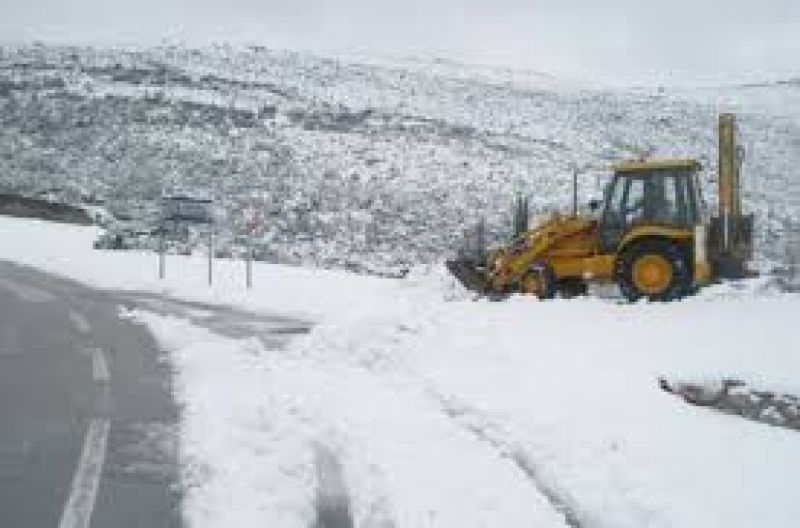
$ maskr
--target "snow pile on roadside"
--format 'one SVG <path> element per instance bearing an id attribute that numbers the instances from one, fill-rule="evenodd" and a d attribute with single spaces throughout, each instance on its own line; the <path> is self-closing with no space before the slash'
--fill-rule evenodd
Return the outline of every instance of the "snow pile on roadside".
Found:
<path id="1" fill-rule="evenodd" d="M 257 263 L 253 267 L 254 288 L 248 291 L 245 286 L 245 263 L 240 260 L 215 260 L 213 288 L 207 285 L 207 259 L 199 256 L 167 256 L 166 280 L 158 280 L 158 255 L 147 252 L 124 252 L 91 250 L 99 229 L 4 217 L 0 217 L 0 258 L 66 277 L 88 285 L 107 289 L 159 293 L 189 300 L 244 307 L 256 311 L 289 314 L 316 321 L 332 318 L 350 319 L 359 317 L 374 310 L 374 300 L 390 297 L 396 292 L 400 281 L 361 276 L 346 272 Z"/>
<path id="2" fill-rule="evenodd" d="M 488 526 L 501 520 L 504 526 L 563 526 L 558 515 L 514 466 L 453 423 L 419 387 L 388 370 L 382 375 L 338 357 L 308 356 L 289 351 L 267 350 L 252 341 L 225 340 L 178 320 L 139 312 L 133 316 L 147 325 L 170 352 L 176 368 L 177 396 L 183 407 L 181 442 L 188 486 L 185 507 L 189 526 L 254 526 L 305 527 L 313 525 L 318 497 L 326 493 L 318 459 L 321 448 L 345 469 L 346 495 L 340 498 L 351 511 L 357 526 Z"/>
<path id="3" fill-rule="evenodd" d="M 176 398 L 181 407 L 180 448 L 182 480 L 185 487 L 183 510 L 188 527 L 310 526 L 308 520 L 313 513 L 313 455 L 305 439 L 315 436 L 309 432 L 313 424 L 303 419 L 302 410 L 291 402 L 294 395 L 275 393 L 267 385 L 274 373 L 272 367 L 260 358 L 258 342 L 225 339 L 178 319 L 134 312 L 129 315 L 147 325 L 162 345 L 169 351 L 174 370 Z"/>
<path id="4" fill-rule="evenodd" d="M 791 526 L 799 511 L 792 486 L 800 466 L 800 438 L 796 433 L 689 406 L 658 388 L 660 376 L 712 379 L 736 376 L 757 386 L 800 392 L 800 361 L 787 343 L 798 299 L 785 296 L 776 299 L 694 300 L 678 304 L 629 306 L 593 300 L 539 303 L 519 298 L 503 303 L 453 301 L 423 304 L 405 315 L 378 313 L 351 322 L 321 324 L 286 350 L 266 350 L 246 341 L 219 346 L 200 340 L 202 350 L 183 342 L 194 330 L 182 323 L 143 316 L 159 336 L 172 333 L 181 339 L 165 343 L 176 355 L 185 398 L 213 401 L 194 414 L 188 404 L 186 444 L 212 444 L 197 451 L 211 467 L 205 484 L 215 493 L 247 512 L 236 526 L 248 526 L 252 519 L 278 519 L 276 526 L 309 526 L 322 481 L 314 454 L 322 445 L 341 467 L 347 503 L 357 526 L 616 526 Z M 214 503 L 203 500 L 186 505 L 199 526 L 215 526 Z M 272 504 L 259 495 L 270 486 L 282 487 L 292 499 Z M 228 435 L 222 443 L 203 435 L 210 415 Z M 226 469 L 246 462 L 256 479 Z M 249 492 L 226 484 L 237 479 L 250 485 Z M 289 433 L 285 438 L 263 434 L 265 428 Z M 208 516 L 198 515 L 195 503 L 211 508 Z M 214 357 L 214 365 L 204 364 L 203 354 Z"/>
<path id="5" fill-rule="evenodd" d="M 800 468 L 800 437 L 798 433 L 689 405 L 659 388 L 658 378 L 717 381 L 734 377 L 757 389 L 800 395 L 800 358 L 793 343 L 800 296 L 777 293 L 761 280 L 721 286 L 679 303 L 630 305 L 596 298 L 541 303 L 519 296 L 502 303 L 472 300 L 437 269 L 416 269 L 404 280 L 385 280 L 297 268 L 256 265 L 256 289 L 248 293 L 239 282 L 238 263 L 219 262 L 220 279 L 211 290 L 205 286 L 203 259 L 170 259 L 175 273 L 163 284 L 154 278 L 155 256 L 89 252 L 87 230 L 7 219 L 0 220 L 1 257 L 104 287 L 162 291 L 174 296 L 240 306 L 254 311 L 307 315 L 317 322 L 309 334 L 293 339 L 286 350 L 272 350 L 253 340 L 227 340 L 178 319 L 137 313 L 172 354 L 179 398 L 184 407 L 181 444 L 189 487 L 185 507 L 190 526 L 308 526 L 316 518 L 320 496 L 338 496 L 359 526 L 431 527 L 470 526 L 776 526 L 794 526 L 800 513 L 795 484 Z"/>

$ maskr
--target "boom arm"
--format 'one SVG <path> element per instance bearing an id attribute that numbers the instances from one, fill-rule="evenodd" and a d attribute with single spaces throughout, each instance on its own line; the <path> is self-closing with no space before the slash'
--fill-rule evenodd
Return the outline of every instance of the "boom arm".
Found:
<path id="1" fill-rule="evenodd" d="M 722 278 L 737 278 L 747 275 L 744 262 L 749 259 L 752 253 L 753 215 L 742 215 L 740 171 L 741 167 L 740 149 L 737 144 L 736 133 L 736 120 L 734 114 L 721 114 L 719 118 L 718 175 L 718 216 L 712 219 L 709 247 L 709 251 L 713 265 L 715 275 Z"/>

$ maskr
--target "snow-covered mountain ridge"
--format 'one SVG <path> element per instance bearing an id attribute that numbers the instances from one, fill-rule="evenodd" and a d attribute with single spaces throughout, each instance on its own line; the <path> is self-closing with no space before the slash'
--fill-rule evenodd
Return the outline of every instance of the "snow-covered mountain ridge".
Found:
<path id="1" fill-rule="evenodd" d="M 222 248 L 237 248 L 244 230 L 243 208 L 252 207 L 265 211 L 265 230 L 258 245 L 263 258 L 328 266 L 390 272 L 419 263 L 439 260 L 457 248 L 463 231 L 484 216 L 494 241 L 508 234 L 511 201 L 516 193 L 529 194 L 535 214 L 569 207 L 572 166 L 579 167 L 582 197 L 597 196 L 610 162 L 641 155 L 699 157 L 707 165 L 708 196 L 713 197 L 716 114 L 723 109 L 740 113 L 742 138 L 748 153 L 744 191 L 746 206 L 758 214 L 758 250 L 760 259 L 775 262 L 782 260 L 784 231 L 796 221 L 800 204 L 800 184 L 795 169 L 800 163 L 800 119 L 797 112 L 800 88 L 791 82 L 718 89 L 605 89 L 578 86 L 542 74 L 466 66 L 444 62 L 384 62 L 253 48 L 215 47 L 201 50 L 180 48 L 120 49 L 37 46 L 0 48 L 0 189 L 33 194 L 53 190 L 73 201 L 104 201 L 110 209 L 141 223 L 143 233 L 154 224 L 162 190 L 191 189 L 212 194 L 227 214 L 220 227 Z M 153 246 L 146 234 L 140 244 Z"/>

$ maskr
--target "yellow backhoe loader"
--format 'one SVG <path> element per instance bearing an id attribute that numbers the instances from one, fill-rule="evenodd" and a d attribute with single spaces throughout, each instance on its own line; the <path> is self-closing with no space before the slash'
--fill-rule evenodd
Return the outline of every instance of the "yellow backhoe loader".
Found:
<path id="1" fill-rule="evenodd" d="M 467 288 L 491 296 L 501 296 L 512 293 L 530 294 L 545 300 L 558 294 L 572 296 L 586 292 L 589 282 L 615 282 L 628 300 L 670 301 L 684 297 L 703 285 L 725 278 L 740 278 L 749 275 L 746 264 L 752 257 L 753 215 L 742 215 L 740 188 L 741 150 L 736 141 L 736 119 L 731 113 L 719 116 L 718 214 L 711 218 L 706 212 L 699 182 L 700 163 L 694 159 L 640 160 L 622 162 L 613 167 L 613 175 L 605 190 L 603 202 L 590 204 L 595 213 L 590 216 L 579 216 L 575 203 L 572 215 L 555 215 L 541 225 L 527 231 L 506 246 L 490 252 L 486 262 L 473 262 L 466 259 L 447 261 L 448 270 Z"/>

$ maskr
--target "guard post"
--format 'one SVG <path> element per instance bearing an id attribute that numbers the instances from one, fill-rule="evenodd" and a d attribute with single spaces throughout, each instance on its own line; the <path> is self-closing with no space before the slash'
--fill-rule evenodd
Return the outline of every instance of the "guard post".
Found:
<path id="1" fill-rule="evenodd" d="M 208 284 L 212 285 L 213 271 L 213 236 L 214 228 L 213 199 L 186 194 L 175 194 L 162 197 L 162 222 L 161 229 L 159 274 L 163 279 L 165 264 L 165 242 L 163 237 L 166 232 L 166 224 L 171 223 L 175 232 L 182 225 L 206 225 L 209 233 L 208 250 Z"/>

